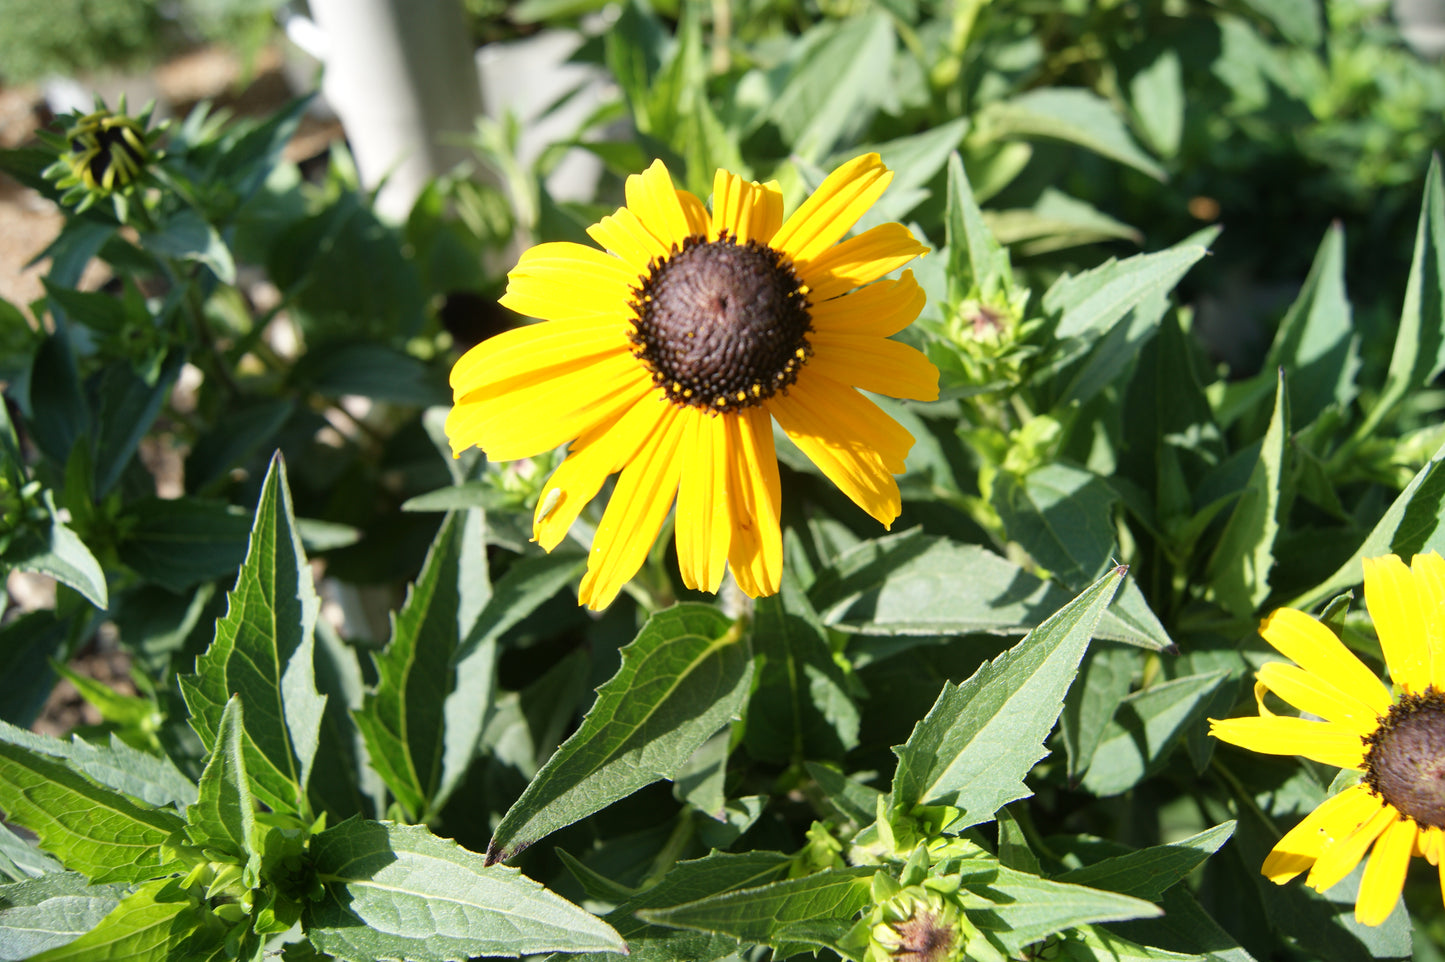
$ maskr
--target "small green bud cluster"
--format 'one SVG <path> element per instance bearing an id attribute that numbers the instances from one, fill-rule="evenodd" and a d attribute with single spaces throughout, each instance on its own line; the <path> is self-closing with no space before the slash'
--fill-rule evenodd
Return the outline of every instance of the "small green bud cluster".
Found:
<path id="1" fill-rule="evenodd" d="M 161 154 L 156 145 L 163 130 L 149 128 L 153 104 L 134 117 L 128 116 L 123 98 L 118 110 L 113 112 L 97 99 L 94 111 L 82 115 L 78 110 L 62 119 L 67 123 L 62 133 L 43 132 L 38 136 L 59 156 L 41 174 L 63 192 L 60 202 L 83 212 L 102 200 L 111 199 L 120 221 L 126 222 L 130 196 L 142 185 Z"/>

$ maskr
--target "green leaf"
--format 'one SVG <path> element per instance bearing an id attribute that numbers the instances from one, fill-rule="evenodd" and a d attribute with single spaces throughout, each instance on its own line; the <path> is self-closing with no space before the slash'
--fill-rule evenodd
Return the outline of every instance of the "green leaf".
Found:
<path id="1" fill-rule="evenodd" d="M 1023 635 L 1070 601 L 1070 594 L 1059 586 L 1039 580 L 1016 565 L 976 545 L 966 545 L 923 534 L 919 528 L 858 544 L 820 572 L 809 595 L 825 624 L 855 633 L 874 635 L 947 635 L 980 632 Z M 1149 648 L 1164 648 L 1170 641 L 1135 616 L 1123 618 L 1107 611 L 1096 636 Z"/>
<path id="2" fill-rule="evenodd" d="M 1123 698 L 1129 694 L 1140 658 L 1138 651 L 1111 645 L 1096 645 L 1090 647 L 1081 664 L 1078 681 L 1069 688 L 1060 720 L 1061 731 L 1068 759 L 1068 772 L 1070 779 L 1076 782 L 1087 769 L 1101 738 Z"/>
<path id="3" fill-rule="evenodd" d="M 439 374 L 424 362 L 406 353 L 376 342 L 328 343 L 324 349 L 308 352 L 296 366 L 292 374 L 298 381 L 323 396 L 358 395 L 378 400 L 419 407 L 450 404 L 450 395 L 444 388 Z"/>
<path id="4" fill-rule="evenodd" d="M 1046 879 L 990 863 L 989 871 L 971 878 L 966 871 L 960 896 L 969 919 L 1014 957 L 1027 945 L 1064 930 L 1090 923 L 1154 917 L 1162 911 L 1150 902 L 1124 895 Z"/>
<path id="5" fill-rule="evenodd" d="M 181 819 L 171 811 L 149 807 L 127 795 L 95 784 L 60 762 L 6 741 L 0 741 L 0 808 L 9 820 L 36 833 L 42 847 L 70 869 L 84 874 L 95 882 L 140 882 L 182 869 L 181 863 L 164 855 L 161 847 L 185 826 Z"/>
<path id="6" fill-rule="evenodd" d="M 244 725 L 245 764 L 257 800 L 275 812 L 295 815 L 309 823 L 306 787 L 318 739 L 325 698 L 317 693 L 314 680 L 313 632 L 319 604 L 296 529 L 284 464 L 277 454 L 263 483 L 247 555 L 210 648 L 196 660 L 196 673 L 178 678 L 195 729 L 208 751 L 215 751 L 223 709 L 234 693 L 250 706 Z"/>
<path id="7" fill-rule="evenodd" d="M 1209 962 L 1255 962 L 1254 957 L 1246 951 L 1208 914 L 1185 886 L 1175 886 L 1165 893 L 1160 903 L 1165 912 L 1160 918 L 1119 923 L 1111 927 L 1137 942 L 1171 948 L 1177 951 L 1202 950 Z"/>
<path id="8" fill-rule="evenodd" d="M 55 872 L 36 878 L 0 885 L 0 962 L 18 962 L 51 948 L 67 944 L 93 928 L 117 905 L 125 890 L 123 885 L 92 886 L 81 874 L 69 872 Z"/>
<path id="9" fill-rule="evenodd" d="M 996 816 L 998 835 L 997 855 L 1001 866 L 1037 875 L 1042 874 L 1040 865 L 1037 857 L 1029 845 L 1027 835 L 1007 807 L 999 809 Z"/>
<path id="10" fill-rule="evenodd" d="M 1287 40 L 1301 47 L 1316 47 L 1322 42 L 1324 30 L 1321 21 L 1321 7 L 1311 0 L 1245 0 L 1245 6 L 1270 22 Z"/>
<path id="11" fill-rule="evenodd" d="M 32 528 L 23 529 L 11 543 L 3 558 L 4 566 L 12 570 L 25 571 L 45 575 L 73 588 L 95 607 L 104 611 L 109 605 L 106 577 L 98 561 L 76 534 L 59 519 L 52 504 L 48 504 L 52 519 L 48 528 L 43 530 Z"/>
<path id="12" fill-rule="evenodd" d="M 1434 154 L 1428 173 L 1411 266 L 1394 347 L 1385 382 L 1375 403 L 1355 433 L 1355 437 L 1368 437 L 1393 409 L 1411 393 L 1431 383 L 1445 368 L 1445 188 L 1442 184 L 1441 160 Z"/>
<path id="13" fill-rule="evenodd" d="M 235 263 L 229 248 L 216 229 L 191 208 L 185 208 L 165 221 L 160 231 L 140 235 L 140 243 L 143 248 L 162 257 L 195 262 L 208 267 L 222 284 L 235 284 Z"/>
<path id="14" fill-rule="evenodd" d="M 645 923 L 726 934 L 742 941 L 778 946 L 798 942 L 824 946 L 842 936 L 855 916 L 871 900 L 870 883 L 876 866 L 860 866 L 843 869 L 826 869 L 807 876 L 717 895 L 660 909 L 643 909 L 634 914 Z"/>
<path id="15" fill-rule="evenodd" d="M 619 85 L 631 108 L 634 122 L 639 132 L 650 135 L 656 132 L 657 124 L 650 112 L 654 79 L 659 72 L 670 43 L 669 31 L 647 5 L 635 0 L 630 0 L 622 5 L 620 14 L 611 28 L 605 34 L 605 60 L 611 75 Z"/>
<path id="16" fill-rule="evenodd" d="M 352 717 L 363 737 L 370 761 L 411 821 L 422 821 L 433 811 L 435 794 L 441 781 L 446 730 L 445 705 L 455 686 L 453 658 L 463 630 L 458 621 L 462 601 L 460 573 L 462 515 L 449 514 L 438 531 L 421 571 L 400 612 L 394 616 L 392 636 L 384 650 L 371 654 L 378 682 Z"/>
<path id="17" fill-rule="evenodd" d="M 1092 338 L 1100 336 L 1123 318 L 1134 308 L 1149 299 L 1172 290 L 1195 263 L 1207 253 L 1205 246 L 1188 243 L 1162 251 L 1136 255 L 1119 261 L 1112 258 L 1101 265 L 1077 275 L 1065 274 L 1052 284 L 1043 297 L 1042 306 L 1046 313 L 1057 318 L 1054 333 L 1057 338 Z"/>
<path id="18" fill-rule="evenodd" d="M 39 876 L 64 872 L 63 866 L 34 845 L 19 837 L 0 821 L 0 870 L 11 880 L 22 881 Z"/>
<path id="19" fill-rule="evenodd" d="M 1178 152 L 1184 127 L 1185 107 L 1185 93 L 1181 64 L 1178 50 L 1170 46 L 1162 48 L 1152 62 L 1136 73 L 1129 83 L 1129 95 L 1139 128 L 1151 148 L 1161 157 L 1174 157 Z"/>
<path id="20" fill-rule="evenodd" d="M 1281 369 L 1277 385 L 1275 411 L 1263 440 L 1257 460 L 1209 560 L 1205 577 L 1214 600 L 1238 617 L 1249 618 L 1269 594 L 1270 575 L 1274 562 L 1274 546 L 1286 500 L 1282 478 L 1290 418 L 1284 373 Z"/>
<path id="21" fill-rule="evenodd" d="M 627 943 L 631 962 L 669 962 L 684 959 L 694 962 L 710 962 L 730 955 L 739 949 L 737 938 L 724 934 L 702 933 L 652 924 L 640 918 L 640 914 L 698 902 L 734 891 L 753 888 L 785 878 L 792 860 L 778 852 L 753 851 L 742 853 L 714 852 L 706 857 L 677 863 L 659 881 L 642 892 L 626 899 L 604 917 Z M 607 962 L 602 957 L 593 956 L 585 962 Z"/>
<path id="22" fill-rule="evenodd" d="M 1019 138 L 1052 138 L 1076 144 L 1094 152 L 1132 167 L 1160 181 L 1166 178 L 1164 170 L 1137 146 L 1123 122 L 1107 100 L 1086 89 L 1050 87 L 1033 90 L 1006 101 L 995 102 L 985 107 L 977 121 L 978 134 L 992 140 Z"/>
<path id="23" fill-rule="evenodd" d="M 197 786 L 180 771 L 170 759 L 138 750 L 113 735 L 108 746 L 95 746 L 74 735 L 69 741 L 38 735 L 0 721 L 0 739 L 39 754 L 62 760 L 72 770 L 106 787 L 134 797 L 153 806 L 171 806 L 180 811 L 196 800 Z"/>
<path id="24" fill-rule="evenodd" d="M 1441 445 L 1393 502 L 1354 554 L 1332 575 L 1319 585 L 1288 602 L 1288 606 L 1306 610 L 1360 583 L 1362 579 L 1362 560 L 1394 553 L 1406 558 L 1425 551 L 1445 551 L 1445 527 L 1438 523 L 1445 505 L 1445 445 Z"/>
<path id="25" fill-rule="evenodd" d="M 741 711 L 751 684 L 752 664 L 743 629 L 710 605 L 681 604 L 653 615 L 633 642 L 621 649 L 622 664 L 613 678 L 597 690 L 597 698 L 576 732 L 558 748 L 496 827 L 488 852 L 489 861 L 502 860 L 559 828 L 569 825 L 657 780 L 674 777 L 698 747 Z"/>
<path id="26" fill-rule="evenodd" d="M 343 641 L 324 619 L 317 623 L 316 676 L 318 690 L 327 697 L 314 769 L 308 786 L 313 808 L 328 815 L 328 824 L 336 824 L 354 815 L 371 815 L 373 808 L 372 799 L 384 796 L 384 788 L 374 770 L 361 760 L 364 750 L 350 713 L 361 705 L 366 689 L 357 650 Z"/>
<path id="27" fill-rule="evenodd" d="M 509 867 L 485 864 L 484 857 L 433 835 L 424 827 L 351 820 L 313 837 L 310 859 L 327 892 L 321 901 L 307 905 L 302 925 L 314 947 L 339 959 L 367 962 L 380 958 L 404 958 L 418 962 L 449 962 L 476 956 L 515 956 L 546 952 L 626 952 L 625 943 L 610 926 Z"/>
<path id="28" fill-rule="evenodd" d="M 809 759 L 839 758 L 858 744 L 859 712 L 846 691 L 846 680 L 834 659 L 823 627 L 790 570 L 785 569 L 780 594 L 757 600 L 752 636 L 757 678 L 749 703 L 744 743 L 753 758 L 781 764 Z"/>
<path id="29" fill-rule="evenodd" d="M 11 619 L 0 620 L 0 718 L 27 727 L 42 713 L 57 676 L 51 667 L 52 659 L 65 657 L 73 627 L 73 619 L 59 620 L 53 608 L 25 613 Z"/>
<path id="30" fill-rule="evenodd" d="M 248 403 L 236 402 L 202 429 L 184 462 L 187 491 L 200 491 L 267 446 L 295 411 L 296 401 L 287 398 Z"/>
<path id="31" fill-rule="evenodd" d="M 138 962 L 182 957 L 189 962 L 208 962 L 219 955 L 225 940 L 225 927 L 204 905 L 191 897 L 177 879 L 158 879 L 145 884 L 127 896 L 92 929 L 75 940 L 34 957 L 33 962 Z"/>
<path id="32" fill-rule="evenodd" d="M 1265 377 L 1281 369 L 1289 371 L 1289 408 L 1293 425 L 1310 425 L 1331 404 L 1349 405 L 1359 391 L 1354 381 L 1361 364 L 1355 327 L 1344 281 L 1344 259 L 1345 241 L 1343 227 L 1336 221 L 1325 234 L 1302 289 L 1282 320 L 1264 363 Z"/>
<path id="33" fill-rule="evenodd" d="M 804 763 L 807 771 L 814 779 L 825 795 L 827 802 L 846 818 L 861 826 L 869 825 L 875 820 L 877 812 L 877 801 L 883 793 L 826 766 L 809 761 Z"/>
<path id="34" fill-rule="evenodd" d="M 1003 521 L 1010 538 L 1024 548 L 1034 560 L 1068 588 L 1078 591 L 1094 580 L 1109 563 L 1115 548 L 1114 507 L 1119 499 L 1105 481 L 1093 473 L 1061 462 L 1043 466 L 1020 478 L 1006 472 L 999 474 L 990 502 Z"/>
<path id="35" fill-rule="evenodd" d="M 549 554 L 522 558 L 511 565 L 492 587 L 492 593 L 457 655 L 459 660 L 467 658 L 478 645 L 497 639 L 575 580 L 585 565 L 586 557 L 576 552 L 560 548 Z"/>
<path id="36" fill-rule="evenodd" d="M 125 535 L 118 548 L 121 560 L 143 578 L 177 593 L 197 584 L 233 574 L 245 558 L 250 521 L 243 512 L 222 501 L 183 497 L 172 499 L 146 498 L 127 504 L 120 521 Z"/>
<path id="37" fill-rule="evenodd" d="M 244 723 L 241 696 L 233 696 L 227 703 L 221 717 L 216 744 L 200 779 L 197 801 L 188 808 L 186 833 L 194 844 L 208 852 L 212 860 L 220 861 L 222 857 L 245 866 L 244 883 L 249 889 L 259 883 L 260 856 L 256 828 L 256 811 L 247 776 L 243 744 Z"/>
<path id="38" fill-rule="evenodd" d="M 895 53 L 895 29 L 886 14 L 870 12 L 818 25 L 801 38 L 802 55 L 792 66 L 786 85 L 773 101 L 769 116 L 775 121 L 793 155 L 814 164 L 833 151 L 844 132 L 857 126 L 861 117 L 868 115 L 886 93 L 887 88 L 877 80 L 890 74 Z"/>
<path id="39" fill-rule="evenodd" d="M 1125 573 L 1123 568 L 1115 568 L 1023 639 L 959 685 L 945 684 L 937 700 L 897 753 L 899 761 L 893 780 L 894 810 L 906 813 L 920 805 L 948 805 L 963 809 L 963 821 L 954 823 L 955 830 L 991 820 L 1000 807 L 1030 794 L 1023 778 L 1044 755 L 1043 741 L 1053 727 L 1084 651 Z"/>
<path id="40" fill-rule="evenodd" d="M 1105 859 L 1057 876 L 1058 881 L 1104 889 L 1156 902 L 1173 886 L 1184 878 L 1224 844 L 1233 834 L 1235 822 L 1229 821 L 1179 841 Z"/>
<path id="41" fill-rule="evenodd" d="M 1013 279 L 1010 259 L 1007 249 L 997 241 L 985 223 L 959 155 L 955 152 L 948 160 L 948 194 L 944 220 L 947 240 L 947 274 L 951 288 L 950 293 L 962 297 L 974 296 L 990 301 L 1011 290 Z"/>
<path id="42" fill-rule="evenodd" d="M 1132 694 L 1123 700 L 1095 750 L 1089 769 L 1081 784 L 1098 797 L 1109 797 L 1126 791 L 1164 763 L 1173 747 L 1195 727 L 1202 725 L 1213 694 L 1229 677 L 1229 670 L 1223 670 L 1187 676 L 1160 683 Z"/>
<path id="43" fill-rule="evenodd" d="M 43 340 L 34 357 L 29 384 L 28 429 L 38 448 L 58 464 L 64 464 L 75 446 L 90 433 L 90 411 L 81 388 L 79 374 L 69 338 L 62 327 L 57 327 L 56 332 Z"/>
<path id="44" fill-rule="evenodd" d="M 1090 204 L 1052 188 L 1045 188 L 1031 207 L 1006 209 L 987 212 L 984 217 L 986 223 L 1000 243 L 1008 245 L 1024 256 L 1032 256 L 1083 245 L 1111 240 L 1126 240 L 1138 245 L 1144 239 L 1138 230 L 1101 212 Z"/>

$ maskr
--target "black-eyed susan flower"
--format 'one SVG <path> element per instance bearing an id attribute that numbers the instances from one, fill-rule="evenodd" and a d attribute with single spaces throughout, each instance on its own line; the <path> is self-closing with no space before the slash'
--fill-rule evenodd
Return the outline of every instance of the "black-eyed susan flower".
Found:
<path id="1" fill-rule="evenodd" d="M 570 442 L 568 456 L 542 489 L 534 519 L 534 539 L 550 552 L 611 474 L 620 474 L 593 541 L 578 599 L 593 608 L 606 606 L 641 565 L 676 499 L 675 541 L 683 580 L 690 588 L 716 591 L 728 565 L 742 591 L 755 597 L 777 592 L 781 576 L 780 487 L 772 421 L 847 495 L 886 527 L 901 511 L 897 475 L 914 438 L 858 390 L 926 401 L 937 397 L 937 370 L 919 351 L 889 338 L 917 318 L 925 296 L 909 272 L 894 281 L 881 278 L 927 251 L 904 226 L 888 223 L 839 242 L 883 192 L 893 176 L 874 153 L 840 166 L 786 221 L 777 184 L 755 184 L 720 169 L 715 175 L 711 213 L 696 196 L 676 188 L 661 161 L 626 182 L 626 205 L 587 231 L 605 251 L 573 243 L 545 243 L 529 249 L 511 272 L 503 305 L 543 321 L 492 338 L 461 356 L 450 375 L 456 403 L 445 424 L 454 453 L 476 444 L 493 460 L 525 459 Z"/>
<path id="2" fill-rule="evenodd" d="M 127 195 L 141 183 L 157 155 L 157 142 L 163 131 L 148 127 L 153 107 L 149 105 L 135 118 L 127 114 L 123 98 L 117 111 L 112 111 L 97 99 L 94 110 L 83 115 L 77 111 L 62 119 L 66 121 L 63 133 L 42 132 L 40 137 L 60 155 L 42 174 L 64 191 L 61 202 L 82 212 L 104 198 L 112 199 L 120 220 L 126 220 Z"/>
<path id="3" fill-rule="evenodd" d="M 1445 664 L 1445 559 L 1434 553 L 1415 556 L 1409 568 L 1395 555 L 1364 561 L 1365 602 L 1381 643 L 1394 694 L 1324 624 L 1295 609 L 1279 609 L 1263 620 L 1259 634 L 1294 664 L 1271 662 L 1259 669 L 1255 691 L 1260 716 L 1211 722 L 1211 733 L 1221 740 L 1262 753 L 1301 756 L 1362 774 L 1359 782 L 1326 800 L 1280 840 L 1265 861 L 1261 872 L 1280 885 L 1307 870 L 1306 884 L 1322 892 L 1346 877 L 1369 852 L 1356 903 L 1355 919 L 1370 926 L 1382 923 L 1400 899 L 1410 858 L 1421 854 L 1445 876 Z M 1263 702 L 1269 691 L 1302 712 L 1300 717 L 1273 714 Z"/>

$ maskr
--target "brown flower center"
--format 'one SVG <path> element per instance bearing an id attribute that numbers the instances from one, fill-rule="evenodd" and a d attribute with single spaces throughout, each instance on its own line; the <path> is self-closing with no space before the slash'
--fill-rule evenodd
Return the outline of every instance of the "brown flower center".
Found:
<path id="1" fill-rule="evenodd" d="M 1387 802 L 1422 826 L 1445 827 L 1445 694 L 1431 685 L 1421 694 L 1407 693 L 1392 707 L 1375 732 L 1364 739 L 1367 746 L 1365 782 Z"/>
<path id="2" fill-rule="evenodd" d="M 726 235 L 713 242 L 694 235 L 666 259 L 654 260 L 631 305 L 636 315 L 631 340 L 636 354 L 672 402 L 723 412 L 756 405 L 792 384 L 812 351 L 806 336 L 812 329 L 805 286 L 780 253 L 753 240 L 741 245 Z"/>
<path id="3" fill-rule="evenodd" d="M 937 962 L 948 957 L 952 951 L 957 935 L 955 928 L 949 925 L 940 925 L 938 920 L 931 912 L 920 912 L 904 922 L 893 925 L 901 940 L 891 957 L 898 962 Z"/>

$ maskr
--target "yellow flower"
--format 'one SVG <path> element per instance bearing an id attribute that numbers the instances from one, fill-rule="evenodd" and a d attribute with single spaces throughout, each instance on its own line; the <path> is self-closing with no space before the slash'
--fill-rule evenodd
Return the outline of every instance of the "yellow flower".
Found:
<path id="1" fill-rule="evenodd" d="M 544 321 L 493 337 L 459 358 L 450 375 L 456 401 L 445 425 L 454 453 L 476 444 L 494 461 L 531 457 L 570 441 L 568 456 L 540 493 L 533 538 L 550 552 L 611 474 L 621 472 L 593 541 L 578 600 L 596 609 L 606 606 L 641 566 L 676 497 L 675 537 L 682 579 L 691 588 L 716 592 L 727 564 L 742 590 L 755 597 L 777 592 L 781 575 L 780 490 L 772 418 L 829 479 L 885 527 L 901 512 L 896 480 L 914 438 L 856 389 L 923 401 L 937 398 L 937 370 L 919 351 L 889 338 L 917 318 L 925 296 L 909 271 L 897 280 L 879 280 L 927 250 L 901 224 L 885 224 L 838 243 L 883 192 L 893 176 L 875 153 L 844 163 L 785 222 L 777 183 L 758 185 L 719 169 L 714 180 L 711 214 L 696 196 L 676 188 L 661 161 L 626 181 L 626 205 L 587 230 L 608 253 L 575 243 L 544 243 L 526 251 L 510 274 L 503 306 Z"/>
<path id="2" fill-rule="evenodd" d="M 1280 608 L 1263 620 L 1259 632 L 1270 645 L 1295 663 L 1267 662 L 1256 675 L 1259 716 L 1211 722 L 1211 735 L 1262 754 L 1297 755 L 1364 774 L 1355 785 L 1326 800 L 1280 840 L 1265 861 L 1261 872 L 1279 885 L 1308 869 L 1306 884 L 1323 893 L 1350 873 L 1373 845 L 1356 900 L 1355 918 L 1366 925 L 1380 925 L 1399 901 L 1411 855 L 1421 855 L 1445 873 L 1445 656 L 1445 559 L 1434 553 L 1415 556 L 1410 567 L 1394 555 L 1364 561 L 1365 601 L 1379 638 L 1396 696 L 1325 626 L 1302 611 Z M 1308 717 L 1276 716 L 1263 705 L 1265 692 L 1272 692 Z"/>

